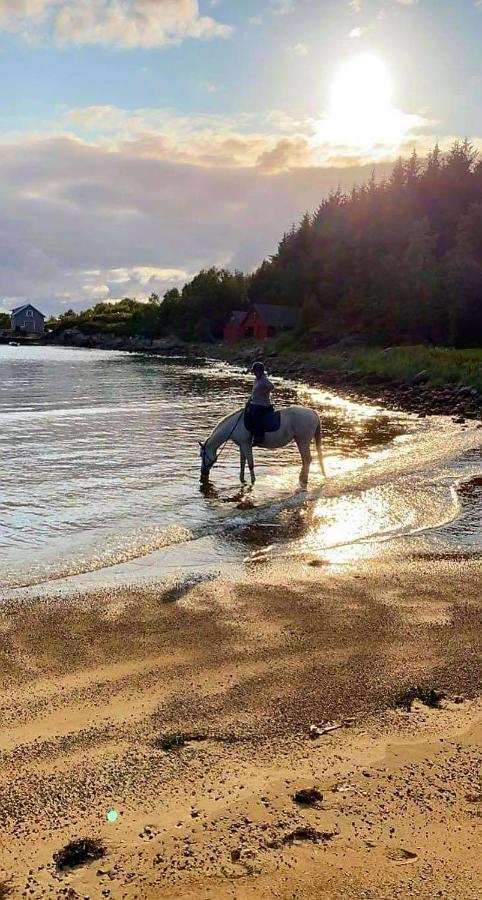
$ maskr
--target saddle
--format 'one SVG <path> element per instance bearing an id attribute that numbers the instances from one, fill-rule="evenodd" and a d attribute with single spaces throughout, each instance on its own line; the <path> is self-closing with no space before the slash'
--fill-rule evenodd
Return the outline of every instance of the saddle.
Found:
<path id="1" fill-rule="evenodd" d="M 275 411 L 274 409 L 270 409 L 264 416 L 263 421 L 263 432 L 274 432 L 280 429 L 280 412 Z M 244 415 L 244 424 L 247 430 L 253 434 L 256 430 L 256 423 L 252 414 L 249 404 L 246 407 Z"/>

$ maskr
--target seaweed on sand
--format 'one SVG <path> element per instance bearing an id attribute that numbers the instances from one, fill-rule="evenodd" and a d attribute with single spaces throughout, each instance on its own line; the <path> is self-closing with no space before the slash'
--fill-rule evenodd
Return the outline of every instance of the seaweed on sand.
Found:
<path id="1" fill-rule="evenodd" d="M 62 870 L 81 866 L 102 858 L 106 855 L 106 849 L 99 839 L 83 838 L 70 842 L 58 852 L 54 854 L 54 860 L 58 869 Z"/>

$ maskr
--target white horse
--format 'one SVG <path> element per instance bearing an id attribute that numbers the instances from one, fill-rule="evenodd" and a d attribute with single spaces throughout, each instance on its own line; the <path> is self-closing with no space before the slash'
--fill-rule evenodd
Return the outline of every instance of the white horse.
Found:
<path id="1" fill-rule="evenodd" d="M 300 478 L 301 485 L 307 485 L 311 461 L 310 443 L 315 440 L 321 472 L 326 477 L 322 452 L 321 437 L 321 424 L 319 415 L 315 410 L 300 406 L 292 406 L 280 409 L 280 427 L 277 431 L 264 433 L 263 449 L 277 449 L 285 446 L 295 440 L 302 459 Z M 212 467 L 217 461 L 219 454 L 229 440 L 233 441 L 240 448 L 240 481 L 245 484 L 245 466 L 247 461 L 251 476 L 251 484 L 255 482 L 254 464 L 251 432 L 246 429 L 244 422 L 244 408 L 229 415 L 219 422 L 208 439 L 204 443 L 200 442 L 201 470 L 201 480 L 206 480 Z"/>

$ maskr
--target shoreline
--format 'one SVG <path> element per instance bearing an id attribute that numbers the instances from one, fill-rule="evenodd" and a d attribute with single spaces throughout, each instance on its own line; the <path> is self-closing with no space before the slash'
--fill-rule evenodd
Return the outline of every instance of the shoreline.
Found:
<path id="1" fill-rule="evenodd" d="M 426 372 L 420 371 L 413 378 L 406 380 L 392 378 L 380 372 L 364 372 L 352 369 L 347 361 L 346 367 L 336 369 L 323 367 L 324 350 L 308 353 L 280 353 L 269 344 L 238 347 L 224 343 L 210 344 L 187 344 L 176 339 L 164 339 L 154 340 L 110 338 L 102 335 L 85 336 L 80 333 L 67 335 L 61 340 L 43 340 L 39 346 L 57 346 L 130 352 L 169 358 L 184 358 L 192 363 L 197 360 L 204 362 L 214 359 L 236 366 L 249 367 L 255 358 L 264 358 L 274 375 L 300 380 L 311 386 L 339 390 L 354 400 L 384 403 L 390 407 L 417 414 L 422 417 L 430 415 L 449 415 L 459 424 L 464 424 L 465 420 L 482 420 L 482 391 L 470 385 L 450 384 L 430 384 Z"/>
<path id="2" fill-rule="evenodd" d="M 0 605 L 0 826 L 0 896 L 63 900 L 269 900 L 397 900 L 406 898 L 457 900 L 479 896 L 482 880 L 478 850 L 482 801 L 479 768 L 482 733 L 481 589 L 480 554 L 423 553 L 419 545 L 393 542 L 388 552 L 327 562 L 306 554 L 191 583 L 174 593 L 157 579 L 145 584 L 93 585 L 75 593 L 30 588 L 19 603 L 14 590 Z M 61 872 L 53 858 L 68 842 L 84 838 L 99 840 L 106 852 L 100 860 Z M 300 803 L 293 795 L 315 789 L 314 802 Z"/>
<path id="3" fill-rule="evenodd" d="M 157 587 L 103 590 L 80 596 L 75 602 L 51 599 L 2 605 L 0 770 L 2 779 L 0 877 L 13 887 L 13 896 L 88 898 L 263 898 L 385 898 L 442 896 L 451 900 L 477 896 L 477 830 L 482 800 L 477 772 L 482 734 L 479 561 L 401 559 L 348 564 L 334 571 L 276 566 L 239 579 L 196 585 L 177 602 L 164 603 Z M 52 856 L 71 840 L 88 836 L 102 840 L 106 858 L 67 872 L 57 871 Z M 445 694 L 438 709 L 416 699 L 408 712 L 407 693 L 418 684 Z M 311 806 L 293 802 L 294 792 L 315 787 L 323 797 Z M 328 722 L 340 727 L 311 741 L 309 727 Z M 182 745 L 170 749 L 158 742 L 184 734 Z M 109 808 L 119 813 L 115 825 L 106 820 Z"/>

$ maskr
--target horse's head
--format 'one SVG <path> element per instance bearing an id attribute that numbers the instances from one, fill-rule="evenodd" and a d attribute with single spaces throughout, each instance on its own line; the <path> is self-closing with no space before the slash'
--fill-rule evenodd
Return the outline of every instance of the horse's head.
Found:
<path id="1" fill-rule="evenodd" d="M 216 455 L 211 453 L 207 447 L 206 443 L 199 441 L 201 462 L 201 479 L 207 479 L 209 476 L 210 470 L 217 460 Z"/>

